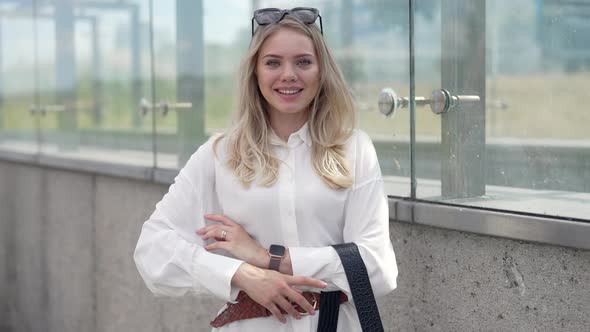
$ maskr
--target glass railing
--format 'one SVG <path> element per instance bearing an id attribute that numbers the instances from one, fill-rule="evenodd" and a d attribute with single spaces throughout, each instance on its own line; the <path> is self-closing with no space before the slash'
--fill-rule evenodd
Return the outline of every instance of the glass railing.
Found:
<path id="1" fill-rule="evenodd" d="M 38 73 L 35 67 L 37 50 L 35 42 L 36 35 L 35 22 L 32 17 L 33 13 L 32 9 L 28 9 L 19 15 L 3 16 L 0 32 L 1 58 L 2 66 L 0 78 L 0 146 L 3 150 L 14 151 L 20 151 L 34 154 L 38 153 L 39 145 L 39 139 L 38 130 L 41 113 L 39 108 Z"/>
<path id="2" fill-rule="evenodd" d="M 590 3 L 558 1 L 474 1 L 465 6 L 465 1 L 450 1 L 443 6 L 435 4 L 432 17 L 416 16 L 416 96 L 431 96 L 431 91 L 446 90 L 451 103 L 448 111 L 434 116 L 428 107 L 417 108 L 417 143 L 415 149 L 418 162 L 417 198 L 455 204 L 581 219 L 587 219 L 590 211 L 590 178 L 588 174 L 588 161 L 590 157 L 590 140 L 585 128 L 590 119 L 584 103 L 587 88 L 590 84 L 590 25 L 584 17 L 590 10 Z M 435 167 L 423 168 L 420 164 L 429 162 Z M 433 63 L 426 59 L 428 54 L 435 54 Z M 418 12 L 425 4 L 416 1 Z"/>
<path id="3" fill-rule="evenodd" d="M 585 104 L 590 76 L 590 25 L 585 18 L 590 12 L 590 3 L 579 1 L 448 1 L 443 4 L 438 1 L 311 1 L 127 0 L 123 1 L 63 1 L 58 3 L 6 1 L 0 8 L 3 19 L 0 31 L 0 149 L 38 155 L 162 169 L 179 169 L 207 137 L 228 127 L 233 109 L 238 66 L 251 38 L 250 16 L 254 8 L 311 6 L 319 8 L 323 19 L 324 36 L 341 67 L 357 103 L 359 127 L 373 138 L 389 195 L 441 203 L 588 220 L 590 212 L 590 141 L 585 127 L 590 120 Z M 410 114 L 415 116 L 415 144 L 411 145 Z M 410 55 L 410 34 L 414 35 L 414 54 Z M 409 25 L 410 2 L 413 6 L 413 25 Z M 410 162 L 410 151 L 415 155 L 414 174 Z M 411 78 L 416 98 L 410 100 Z M 412 177 L 417 191 L 412 196 Z"/>

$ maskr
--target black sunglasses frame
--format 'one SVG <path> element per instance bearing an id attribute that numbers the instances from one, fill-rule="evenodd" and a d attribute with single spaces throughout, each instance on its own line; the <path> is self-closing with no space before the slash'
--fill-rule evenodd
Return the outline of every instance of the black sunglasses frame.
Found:
<path id="1" fill-rule="evenodd" d="M 323 36 L 322 18 L 318 9 L 310 7 L 297 7 L 290 9 L 267 8 L 259 9 L 254 12 L 251 22 L 252 30 L 252 37 L 255 33 L 254 24 L 255 20 L 259 26 L 264 25 L 275 24 L 279 22 L 284 19 L 287 14 L 292 16 L 301 21 L 302 21 L 300 17 L 295 13 L 298 11 L 311 11 L 316 16 L 312 22 L 302 22 L 308 24 L 314 24 L 319 17 L 320 27 L 320 31 Z M 280 15 L 278 19 L 271 23 L 259 23 L 256 19 L 257 14 L 264 12 L 275 12 Z"/>

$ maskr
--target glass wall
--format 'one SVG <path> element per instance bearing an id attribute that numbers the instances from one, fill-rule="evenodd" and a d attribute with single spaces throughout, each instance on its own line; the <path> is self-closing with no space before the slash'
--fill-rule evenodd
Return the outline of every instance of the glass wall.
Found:
<path id="1" fill-rule="evenodd" d="M 153 166 L 154 139 L 152 134 L 154 125 L 155 110 L 151 104 L 153 100 L 152 70 L 149 0 L 127 0 L 118 2 L 108 1 L 77 1 L 73 3 L 76 19 L 74 27 L 75 71 L 76 126 L 78 134 L 79 149 L 68 152 L 80 158 L 133 165 Z"/>
<path id="2" fill-rule="evenodd" d="M 33 8 L 20 9 L 18 14 L 8 15 L 17 9 L 15 4 L 1 4 L 0 9 L 1 16 L 0 25 L 0 146 L 3 150 L 14 151 L 23 151 L 29 153 L 38 153 L 38 121 L 41 114 L 39 110 L 39 97 L 36 78 L 38 74 L 35 65 L 38 52 L 36 45 L 36 23 L 33 19 Z"/>
<path id="3" fill-rule="evenodd" d="M 405 110 L 398 112 L 394 120 L 387 120 L 379 111 L 378 103 L 380 91 L 385 87 L 393 88 L 399 95 L 409 95 L 409 70 L 408 1 L 392 1 L 356 0 L 334 1 L 319 0 L 317 1 L 252 1 L 252 8 L 276 7 L 281 8 L 291 8 L 299 6 L 309 6 L 319 8 L 323 21 L 324 36 L 340 67 L 354 96 L 358 112 L 358 124 L 373 140 L 378 154 L 388 194 L 399 196 L 409 196 L 410 190 L 409 143 L 409 113 Z"/>
<path id="4" fill-rule="evenodd" d="M 211 134 L 228 128 L 234 107 L 238 67 L 251 39 L 251 14 L 255 8 L 310 6 L 320 8 L 325 38 L 340 65 L 357 103 L 359 127 L 370 135 L 377 149 L 389 196 L 411 197 L 410 150 L 414 150 L 417 193 L 412 199 L 588 220 L 590 209 L 590 138 L 585 128 L 590 119 L 584 103 L 590 83 L 590 3 L 585 1 L 534 0 L 460 1 L 413 0 L 414 25 L 409 27 L 409 1 L 374 0 L 310 1 L 157 0 L 24 2 L 3 0 L 0 11 L 0 148 L 37 154 L 177 170 Z M 410 62 L 415 64 L 415 144 L 410 147 Z M 392 117 L 382 116 L 387 97 L 398 102 Z M 415 55 L 410 59 L 409 40 L 412 31 Z"/>
<path id="5" fill-rule="evenodd" d="M 440 89 L 444 89 L 451 104 L 444 113 L 434 115 L 428 106 L 417 110 L 417 142 L 415 149 L 418 162 L 418 198 L 456 204 L 585 219 L 590 211 L 590 142 L 586 126 L 590 119 L 583 102 L 590 84 L 590 24 L 587 19 L 590 3 L 559 1 L 446 1 L 445 5 L 416 2 L 418 8 L 432 8 L 432 16 L 424 17 L 418 14 L 416 20 L 416 95 L 430 98 L 432 91 L 441 95 Z M 428 54 L 434 54 L 432 63 L 424 58 Z M 431 163 L 433 167 L 423 168 L 420 163 Z"/>
<path id="6" fill-rule="evenodd" d="M 0 107 L 0 125 L 3 148 L 39 152 L 43 155 L 147 166 L 153 166 L 152 112 L 148 109 L 140 110 L 140 100 L 152 100 L 151 84 L 148 1 L 81 1 L 65 0 L 52 3 L 42 2 L 4 1 L 0 8 L 2 32 L 1 36 L 2 88 L 4 101 Z"/>

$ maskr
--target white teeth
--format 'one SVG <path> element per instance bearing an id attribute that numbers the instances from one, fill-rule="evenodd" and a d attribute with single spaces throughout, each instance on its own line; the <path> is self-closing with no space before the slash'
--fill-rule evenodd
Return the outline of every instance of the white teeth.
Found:
<path id="1" fill-rule="evenodd" d="M 278 90 L 280 93 L 285 94 L 294 94 L 299 92 L 299 90 Z"/>

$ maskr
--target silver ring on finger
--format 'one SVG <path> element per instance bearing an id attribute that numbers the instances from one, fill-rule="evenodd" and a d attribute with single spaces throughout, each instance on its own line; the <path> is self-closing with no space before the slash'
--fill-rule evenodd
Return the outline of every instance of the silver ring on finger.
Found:
<path id="1" fill-rule="evenodd" d="M 220 238 L 224 241 L 225 241 L 227 236 L 227 232 L 226 230 L 222 230 Z"/>

